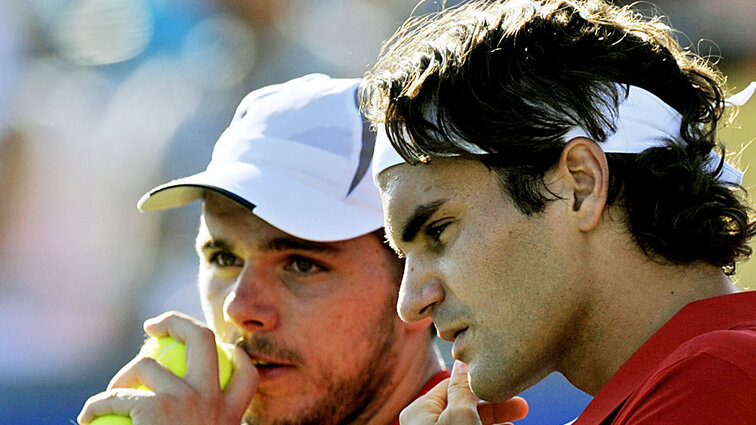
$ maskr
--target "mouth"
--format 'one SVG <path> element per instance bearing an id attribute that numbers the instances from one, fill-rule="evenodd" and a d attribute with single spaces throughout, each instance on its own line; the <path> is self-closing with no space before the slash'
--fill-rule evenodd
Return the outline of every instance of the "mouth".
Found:
<path id="1" fill-rule="evenodd" d="M 454 342 L 459 335 L 466 331 L 469 327 L 464 327 L 462 328 L 454 328 L 441 330 L 440 328 L 437 328 L 437 333 L 439 337 L 445 340 L 450 342 Z"/>
<path id="2" fill-rule="evenodd" d="M 253 358 L 252 361 L 254 366 L 258 369 L 271 369 L 283 367 L 288 367 L 292 365 L 281 364 L 281 363 L 270 362 L 265 360 L 257 359 Z"/>
<path id="3" fill-rule="evenodd" d="M 296 378 L 298 371 L 306 365 L 305 361 L 296 351 L 286 347 L 281 346 L 270 340 L 257 335 L 253 335 L 245 338 L 240 338 L 236 341 L 236 345 L 240 347 L 245 351 L 259 375 L 259 383 L 261 387 L 269 387 L 272 385 L 278 385 L 282 383 Z"/>
<path id="4" fill-rule="evenodd" d="M 290 367 L 294 365 L 286 363 L 273 359 L 260 357 L 259 355 L 250 354 L 251 359 L 254 366 L 259 369 L 272 369 L 284 367 Z"/>
<path id="5" fill-rule="evenodd" d="M 259 378 L 259 384 L 261 389 L 267 388 L 272 385 L 277 385 L 287 381 L 293 377 L 292 373 L 296 370 L 294 365 L 290 363 L 284 363 L 276 359 L 264 358 L 257 356 L 251 356 L 253 365 L 257 371 Z"/>

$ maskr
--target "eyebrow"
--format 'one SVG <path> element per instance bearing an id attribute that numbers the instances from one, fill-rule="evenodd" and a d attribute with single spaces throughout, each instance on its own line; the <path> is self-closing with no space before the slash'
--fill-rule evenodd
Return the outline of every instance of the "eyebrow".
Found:
<path id="1" fill-rule="evenodd" d="M 425 223 L 448 199 L 441 199 L 418 206 L 409 217 L 401 228 L 401 237 L 403 242 L 408 242 L 412 241 Z"/>
<path id="2" fill-rule="evenodd" d="M 265 239 L 259 242 L 260 249 L 264 251 L 275 251 L 296 250 L 333 253 L 340 252 L 340 248 L 332 244 L 327 243 L 310 241 L 293 237 L 274 237 L 276 238 Z M 232 245 L 224 239 L 210 239 L 200 246 L 202 251 L 209 250 L 216 250 L 233 251 Z"/>
<path id="3" fill-rule="evenodd" d="M 209 250 L 214 250 L 231 251 L 231 245 L 224 240 L 218 239 L 209 239 L 201 245 L 200 250 L 203 252 Z"/>
<path id="4" fill-rule="evenodd" d="M 342 251 L 335 245 L 327 243 L 311 241 L 293 237 L 276 237 L 261 241 L 260 247 L 264 250 L 273 251 L 298 250 L 333 253 Z"/>

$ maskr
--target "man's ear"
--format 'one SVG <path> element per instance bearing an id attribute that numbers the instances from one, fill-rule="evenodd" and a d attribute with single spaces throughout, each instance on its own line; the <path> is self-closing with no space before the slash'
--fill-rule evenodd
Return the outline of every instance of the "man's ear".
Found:
<path id="1" fill-rule="evenodd" d="M 592 230 L 598 224 L 606 204 L 609 182 L 609 173 L 606 155 L 596 142 L 584 137 L 578 137 L 569 141 L 563 149 L 559 164 L 561 174 L 566 177 L 567 190 L 572 194 L 565 193 L 572 202 L 572 209 L 580 229 L 584 231 Z"/>

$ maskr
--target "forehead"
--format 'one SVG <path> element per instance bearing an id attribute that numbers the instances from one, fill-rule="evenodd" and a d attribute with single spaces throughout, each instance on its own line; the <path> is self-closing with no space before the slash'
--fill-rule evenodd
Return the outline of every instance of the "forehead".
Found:
<path id="1" fill-rule="evenodd" d="M 392 167 L 382 172 L 378 178 L 378 184 L 384 201 L 397 212 L 401 212 L 406 209 L 408 205 L 419 204 L 434 200 L 439 197 L 450 196 L 473 196 L 481 190 L 483 184 L 496 179 L 494 173 L 480 162 L 471 160 L 452 158 L 435 158 L 428 163 L 415 165 L 403 164 Z"/>
<path id="2" fill-rule="evenodd" d="M 224 196 L 211 192 L 207 192 L 202 207 L 202 215 L 201 232 L 210 233 L 230 233 L 229 236 L 233 235 L 240 236 L 241 234 L 274 237 L 291 236 L 281 230 L 269 224 L 255 215 L 247 208 L 243 207 Z M 238 233 L 240 229 L 244 229 L 244 233 Z"/>
<path id="3" fill-rule="evenodd" d="M 197 242 L 197 249 L 210 240 L 221 240 L 233 246 L 250 250 L 275 252 L 291 249 L 322 253 L 356 265 L 368 262 L 374 267 L 387 261 L 388 251 L 376 235 L 369 233 L 352 239 L 330 242 L 316 242 L 296 237 L 277 228 L 258 217 L 248 209 L 237 204 L 224 196 L 212 193 L 208 193 L 203 204 L 203 212 Z"/>
<path id="4" fill-rule="evenodd" d="M 497 174 L 478 161 L 454 158 L 435 158 L 428 163 L 415 165 L 403 164 L 388 168 L 377 177 L 385 213 L 387 233 L 391 234 L 411 216 L 425 206 L 430 206 L 440 202 L 448 204 L 465 205 L 482 202 L 489 203 L 494 200 L 500 200 L 502 195 Z"/>

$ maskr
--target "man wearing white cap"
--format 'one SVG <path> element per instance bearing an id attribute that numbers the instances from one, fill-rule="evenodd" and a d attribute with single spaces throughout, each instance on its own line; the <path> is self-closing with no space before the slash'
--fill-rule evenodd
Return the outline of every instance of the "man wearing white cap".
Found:
<path id="1" fill-rule="evenodd" d="M 90 399 L 79 417 L 80 424 L 106 414 L 131 415 L 135 425 L 174 424 L 230 425 L 247 424 L 389 424 L 396 421 L 401 408 L 448 375 L 434 347 L 430 319 L 411 324 L 400 321 L 395 309 L 403 262 L 384 244 L 380 198 L 369 171 L 376 137 L 357 110 L 358 79 L 335 79 L 318 73 L 253 91 L 241 103 L 229 127 L 218 140 L 206 171 L 154 188 L 139 201 L 141 211 L 171 208 L 202 199 L 203 209 L 196 247 L 200 258 L 199 287 L 207 327 L 179 313 L 169 313 L 145 323 L 149 336 L 171 335 L 187 342 L 188 371 L 182 380 L 149 359 L 136 359 L 117 374 L 107 391 Z M 236 343 L 233 376 L 223 394 L 211 373 L 214 353 L 213 332 L 220 340 Z M 155 395 L 131 389 L 135 382 L 150 382 Z"/>
<path id="2" fill-rule="evenodd" d="M 508 399 L 556 370 L 594 398 L 574 424 L 756 424 L 756 292 L 740 292 L 729 279 L 739 261 L 751 256 L 747 243 L 756 231 L 750 208 L 739 195 L 742 174 L 723 160 L 724 149 L 715 139 L 726 105 L 743 99 L 724 99 L 723 77 L 709 64 L 679 47 L 663 19 L 645 19 L 635 12 L 596 0 L 477 1 L 410 23 L 397 33 L 366 77 L 361 94 L 366 115 L 380 126 L 372 172 L 382 192 L 387 238 L 407 262 L 398 300 L 400 316 L 411 323 L 432 318 L 441 336 L 452 342 L 455 364 L 450 382 L 438 386 L 403 411 L 402 424 L 480 424 L 474 407 L 479 398 L 491 401 Z"/>

